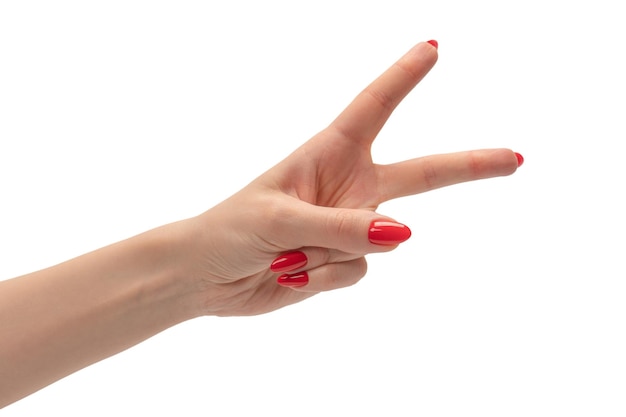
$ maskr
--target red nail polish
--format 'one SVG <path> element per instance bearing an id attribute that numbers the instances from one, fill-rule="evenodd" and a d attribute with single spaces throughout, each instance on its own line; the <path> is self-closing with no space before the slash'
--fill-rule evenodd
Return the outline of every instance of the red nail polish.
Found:
<path id="1" fill-rule="evenodd" d="M 307 285 L 309 281 L 308 273 L 305 271 L 294 274 L 286 274 L 280 275 L 277 279 L 277 284 L 288 287 L 301 287 Z"/>
<path id="2" fill-rule="evenodd" d="M 368 236 L 370 242 L 374 244 L 383 245 L 395 245 L 406 241 L 411 235 L 410 229 L 405 225 L 399 223 L 388 221 L 373 221 L 370 225 Z"/>
<path id="3" fill-rule="evenodd" d="M 306 265 L 308 261 L 307 257 L 303 252 L 299 251 L 295 251 L 286 253 L 278 257 L 271 263 L 270 270 L 273 272 L 281 272 L 292 271 L 302 267 Z"/>
<path id="4" fill-rule="evenodd" d="M 438 49 L 438 42 L 435 40 L 430 40 L 426 42 L 430 44 L 431 44 L 431 45 L 437 49 Z"/>
<path id="5" fill-rule="evenodd" d="M 517 159 L 518 165 L 519 168 L 524 162 L 524 159 L 522 155 L 516 152 L 515 151 L 515 155 Z"/>

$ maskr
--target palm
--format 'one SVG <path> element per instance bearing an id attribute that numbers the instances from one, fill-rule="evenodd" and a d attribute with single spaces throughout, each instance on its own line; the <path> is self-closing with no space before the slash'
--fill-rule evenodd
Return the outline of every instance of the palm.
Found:
<path id="1" fill-rule="evenodd" d="M 298 152 L 308 155 L 308 164 L 300 164 L 297 171 L 285 177 L 299 198 L 305 202 L 319 206 L 342 208 L 358 208 L 375 210 L 380 202 L 376 193 L 377 185 L 376 169 L 371 160 L 369 149 L 347 139 L 331 128 L 325 131 L 304 145 Z"/>

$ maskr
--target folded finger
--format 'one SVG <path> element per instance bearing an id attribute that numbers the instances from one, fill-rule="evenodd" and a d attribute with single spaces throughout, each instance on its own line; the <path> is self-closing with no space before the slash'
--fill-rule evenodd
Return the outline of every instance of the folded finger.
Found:
<path id="1" fill-rule="evenodd" d="M 293 272 L 301 270 L 316 268 L 327 263 L 335 263 L 344 262 L 357 259 L 365 254 L 357 254 L 349 253 L 338 250 L 320 247 L 306 247 L 298 250 L 285 252 L 274 259 L 270 266 L 271 271 L 277 273 Z"/>
<path id="2" fill-rule="evenodd" d="M 319 267 L 304 271 L 288 274 L 282 274 L 277 279 L 277 283 L 282 286 L 291 288 L 297 291 L 308 292 L 313 292 L 328 291 L 353 285 L 359 281 L 365 274 L 367 270 L 367 265 L 364 256 L 350 261 L 337 263 L 325 264 Z"/>

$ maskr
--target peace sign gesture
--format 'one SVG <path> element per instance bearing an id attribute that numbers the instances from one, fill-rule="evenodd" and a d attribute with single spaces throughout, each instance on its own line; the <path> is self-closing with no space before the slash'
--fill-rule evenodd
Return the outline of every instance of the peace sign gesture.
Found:
<path id="1" fill-rule="evenodd" d="M 424 157 L 388 165 L 373 164 L 370 153 L 371 144 L 395 107 L 435 64 L 438 55 L 435 41 L 418 44 L 368 87 L 328 127 L 233 196 L 197 217 L 166 225 L 49 268 L 0 283 L 0 317 L 11 317 L 0 322 L 0 375 L 8 376 L 0 379 L 0 408 L 81 368 L 116 353 L 178 323 L 203 315 L 248 315 L 268 312 L 298 302 L 319 292 L 354 284 L 365 274 L 367 253 L 389 251 L 410 237 L 410 228 L 374 211 L 384 201 L 466 181 L 511 174 L 522 163 L 522 156 L 506 149 L 482 150 Z"/>
<path id="2" fill-rule="evenodd" d="M 200 217 L 204 228 L 210 228 L 212 235 L 200 247 L 205 249 L 201 256 L 204 279 L 213 285 L 237 285 L 241 300 L 233 310 L 216 314 L 254 314 L 271 310 L 303 299 L 320 291 L 329 290 L 353 284 L 366 273 L 365 253 L 390 251 L 410 236 L 409 227 L 374 212 L 380 203 L 393 199 L 467 181 L 511 174 L 522 164 L 521 155 L 505 149 L 480 150 L 419 158 L 388 165 L 373 164 L 370 151 L 373 141 L 395 108 L 428 72 L 437 61 L 437 42 L 430 41 L 418 44 L 359 94 L 354 100 L 330 125 L 240 192 Z M 218 229 L 219 243 L 213 240 Z"/>

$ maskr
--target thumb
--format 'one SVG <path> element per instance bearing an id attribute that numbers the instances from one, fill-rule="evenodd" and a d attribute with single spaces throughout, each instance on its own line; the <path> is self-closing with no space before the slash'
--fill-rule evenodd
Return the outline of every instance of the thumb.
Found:
<path id="1" fill-rule="evenodd" d="M 312 246 L 336 249 L 348 253 L 363 254 L 377 252 L 384 252 L 394 249 L 399 244 L 407 240 L 411 235 L 410 228 L 390 218 L 368 210 L 322 207 L 305 203 L 304 209 L 298 210 L 298 223 L 296 227 L 298 238 L 297 246 Z"/>

